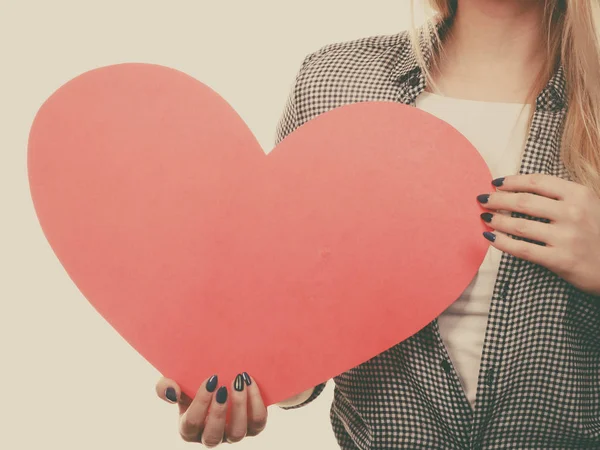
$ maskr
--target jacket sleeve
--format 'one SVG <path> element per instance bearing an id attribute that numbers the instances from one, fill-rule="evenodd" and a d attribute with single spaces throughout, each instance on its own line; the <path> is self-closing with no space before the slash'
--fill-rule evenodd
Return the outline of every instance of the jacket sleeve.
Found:
<path id="1" fill-rule="evenodd" d="M 309 54 L 305 57 L 297 73 L 278 123 L 276 128 L 275 145 L 278 145 L 287 135 L 291 134 L 294 130 L 300 126 L 298 106 L 299 88 L 299 81 L 303 75 L 306 68 L 312 59 L 316 56 L 318 52 Z"/>

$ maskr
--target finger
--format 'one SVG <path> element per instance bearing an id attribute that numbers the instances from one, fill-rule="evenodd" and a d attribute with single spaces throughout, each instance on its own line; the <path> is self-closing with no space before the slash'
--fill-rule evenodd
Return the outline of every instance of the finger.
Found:
<path id="1" fill-rule="evenodd" d="M 558 220 L 564 213 L 561 202 L 541 196 L 528 193 L 494 192 L 493 193 L 480 195 L 476 198 L 484 207 L 493 210 L 502 210 L 520 213 L 535 217 L 544 218 L 553 221 Z"/>
<path id="2" fill-rule="evenodd" d="M 155 389 L 158 396 L 165 401 L 173 404 L 177 403 L 181 396 L 181 391 L 179 386 L 173 380 L 163 377 L 161 377 L 156 384 Z"/>
<path id="3" fill-rule="evenodd" d="M 205 381 L 198 390 L 193 400 L 185 412 L 180 419 L 180 434 L 183 440 L 190 442 L 198 442 L 204 429 L 209 407 L 214 396 L 214 392 L 218 382 L 218 377 L 215 375 Z"/>
<path id="4" fill-rule="evenodd" d="M 227 405 L 228 391 L 226 387 L 222 386 L 217 391 L 212 400 L 201 440 L 202 444 L 209 448 L 219 445 L 223 440 L 225 430 L 227 414 Z"/>
<path id="5" fill-rule="evenodd" d="M 227 423 L 225 432 L 226 440 L 231 443 L 235 443 L 240 441 L 246 436 L 247 430 L 247 392 L 245 389 L 246 384 L 245 383 L 242 374 L 239 373 L 232 384 L 229 407 L 230 411 L 229 422 Z"/>
<path id="6" fill-rule="evenodd" d="M 267 421 L 268 413 L 257 384 L 254 381 L 245 371 L 242 375 L 247 387 L 248 403 L 248 427 L 247 436 L 255 436 L 265 429 Z"/>
<path id="7" fill-rule="evenodd" d="M 185 392 L 181 391 L 178 402 L 179 410 L 180 415 L 186 412 L 191 403 L 192 403 L 193 399 L 188 396 Z"/>
<path id="8" fill-rule="evenodd" d="M 492 184 L 500 190 L 506 191 L 534 193 L 546 197 L 559 200 L 563 200 L 573 194 L 576 194 L 583 187 L 576 183 L 554 176 L 543 174 L 527 174 L 523 175 L 515 175 L 493 180 Z"/>
<path id="9" fill-rule="evenodd" d="M 521 218 L 514 218 L 508 215 L 502 214 L 494 214 L 486 212 L 481 215 L 482 220 L 487 223 L 494 229 L 504 233 L 529 239 L 542 242 L 548 245 L 554 245 L 556 237 L 555 225 Z"/>
<path id="10" fill-rule="evenodd" d="M 555 257 L 554 249 L 549 247 L 514 239 L 502 233 L 494 232 L 484 232 L 484 237 L 490 241 L 494 247 L 501 251 L 511 254 L 517 257 L 543 266 L 552 270 Z"/>

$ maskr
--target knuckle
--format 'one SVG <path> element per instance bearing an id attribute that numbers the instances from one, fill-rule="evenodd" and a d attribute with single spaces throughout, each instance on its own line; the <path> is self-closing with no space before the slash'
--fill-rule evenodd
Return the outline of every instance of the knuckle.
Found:
<path id="1" fill-rule="evenodd" d="M 539 174 L 532 174 L 529 178 L 529 186 L 532 187 L 536 187 L 540 185 L 542 180 L 542 176 Z"/>
<path id="2" fill-rule="evenodd" d="M 570 230 L 565 231 L 564 236 L 565 243 L 566 243 L 568 247 L 572 248 L 577 245 L 578 245 L 580 237 L 580 234 L 575 231 L 577 230 L 572 229 L 568 229 Z"/>
<path id="3" fill-rule="evenodd" d="M 215 408 L 208 413 L 208 414 L 212 419 L 210 420 L 213 420 L 217 422 L 224 422 L 227 417 L 227 410 L 224 408 Z"/>
<path id="4" fill-rule="evenodd" d="M 203 425 L 203 422 L 199 420 L 192 417 L 186 416 L 182 419 L 181 423 L 180 428 L 182 434 L 189 434 L 189 430 L 200 431 Z"/>
<path id="5" fill-rule="evenodd" d="M 265 414 L 258 414 L 249 421 L 249 429 L 251 429 L 254 433 L 258 433 L 263 430 L 266 426 L 267 420 L 267 415 Z"/>
<path id="6" fill-rule="evenodd" d="M 266 425 L 267 419 L 267 413 L 265 412 L 261 412 L 263 413 L 257 413 L 253 419 L 253 423 L 259 426 L 263 426 Z"/>
<path id="7" fill-rule="evenodd" d="M 573 222 L 577 223 L 581 222 L 584 218 L 585 214 L 583 210 L 583 208 L 578 205 L 571 205 L 569 208 L 568 213 L 569 217 Z"/>
<path id="8" fill-rule="evenodd" d="M 519 194 L 515 194 L 516 196 L 515 203 L 516 207 L 520 210 L 528 210 L 530 203 L 528 194 L 520 193 Z"/>
<path id="9" fill-rule="evenodd" d="M 229 434 L 227 436 L 227 441 L 231 443 L 235 443 L 239 442 L 245 438 L 246 434 L 245 430 L 239 431 L 234 430 Z"/>
<path id="10" fill-rule="evenodd" d="M 205 447 L 210 448 L 214 448 L 218 446 L 218 445 L 222 443 L 222 436 L 218 436 L 215 434 L 208 434 L 210 435 L 205 435 L 202 440 L 202 443 Z"/>
<path id="11" fill-rule="evenodd" d="M 530 229 L 530 225 L 527 220 L 521 219 L 519 219 L 516 223 L 514 227 L 514 232 L 516 235 L 523 236 L 527 235 Z"/>
<path id="12" fill-rule="evenodd" d="M 258 435 L 263 432 L 265 427 L 261 427 L 259 428 L 249 428 L 248 431 L 247 436 L 249 436 L 253 437 Z"/>
<path id="13" fill-rule="evenodd" d="M 196 442 L 196 440 L 190 435 L 180 432 L 180 438 L 185 442 L 191 443 L 192 442 Z"/>
<path id="14" fill-rule="evenodd" d="M 227 413 L 227 409 L 222 407 L 217 407 L 219 408 L 212 408 L 209 413 L 209 414 L 212 418 L 217 420 L 220 421 L 224 421 L 226 417 Z"/>

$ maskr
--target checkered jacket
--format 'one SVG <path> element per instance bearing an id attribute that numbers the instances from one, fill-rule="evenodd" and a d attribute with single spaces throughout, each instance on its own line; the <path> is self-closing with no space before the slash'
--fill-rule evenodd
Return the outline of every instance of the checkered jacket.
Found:
<path id="1" fill-rule="evenodd" d="M 341 449 L 553 449 L 600 448 L 600 298 L 583 293 L 547 269 L 503 253 L 492 298 L 479 375 L 475 408 L 471 408 L 440 335 L 436 319 L 412 337 L 335 378 L 335 389 L 329 418 Z M 409 33 L 404 32 L 394 35 L 378 36 L 328 45 L 309 55 L 303 61 L 277 129 L 277 143 L 302 124 L 331 109 L 345 104 L 364 101 L 392 101 L 414 106 L 415 100 L 424 89 L 426 81 L 411 46 Z M 569 178 L 560 158 L 561 129 L 567 108 L 564 70 L 560 67 L 537 98 L 533 118 L 520 168 L 520 174 L 542 173 Z M 323 384 L 316 388 L 314 394 L 302 406 L 314 400 L 323 390 Z M 430 52 L 421 40 L 426 63 L 430 61 Z"/>

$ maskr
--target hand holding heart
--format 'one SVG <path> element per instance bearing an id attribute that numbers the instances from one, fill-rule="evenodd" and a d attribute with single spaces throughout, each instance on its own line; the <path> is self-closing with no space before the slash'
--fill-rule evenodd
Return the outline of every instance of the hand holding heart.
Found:
<path id="1" fill-rule="evenodd" d="M 159 397 L 168 402 L 178 404 L 180 417 L 179 424 L 179 434 L 184 441 L 201 443 L 210 448 L 214 447 L 223 442 L 232 443 L 238 442 L 248 436 L 256 436 L 265 428 L 268 414 L 258 387 L 255 382 L 246 372 L 238 375 L 229 390 L 226 386 L 218 386 L 219 380 L 217 376 L 213 376 L 203 381 L 200 388 L 193 399 L 182 392 L 180 387 L 175 381 L 162 377 L 156 385 L 156 391 Z"/>
<path id="2" fill-rule="evenodd" d="M 557 274 L 576 287 L 588 293 L 596 295 L 600 294 L 600 199 L 592 190 L 580 184 L 549 175 L 539 174 L 511 176 L 494 180 L 493 184 L 497 186 L 497 192 L 479 195 L 478 199 L 487 209 L 515 212 L 548 220 L 543 222 L 511 217 L 501 214 L 482 213 L 482 219 L 500 233 L 484 233 L 493 246 L 503 251 L 543 266 Z M 517 236 L 539 242 L 545 245 L 510 238 L 507 234 Z"/>

